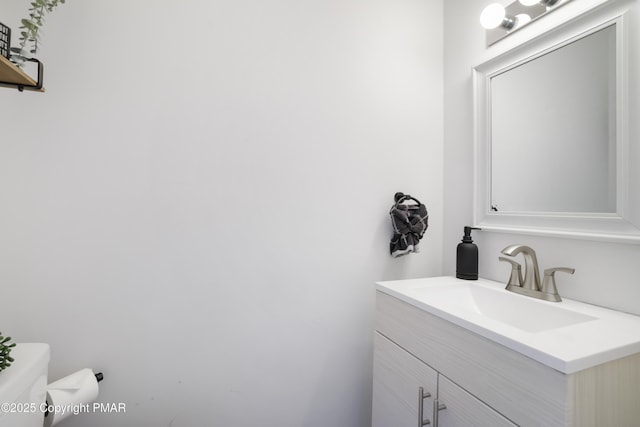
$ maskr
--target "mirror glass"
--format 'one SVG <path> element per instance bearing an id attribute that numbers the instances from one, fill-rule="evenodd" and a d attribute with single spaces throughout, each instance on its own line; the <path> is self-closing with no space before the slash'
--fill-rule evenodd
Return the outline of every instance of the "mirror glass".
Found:
<path id="1" fill-rule="evenodd" d="M 640 172 L 636 172 L 640 163 L 640 145 L 635 125 L 628 126 L 630 119 L 637 116 L 638 107 L 628 99 L 639 66 L 636 41 L 628 35 L 626 12 L 612 6 L 584 15 L 513 47 L 473 68 L 475 129 L 474 225 L 490 231 L 640 243 Z"/>
<path id="2" fill-rule="evenodd" d="M 615 26 L 610 26 L 494 75 L 490 79 L 490 100 L 491 168 L 490 209 L 499 212 L 541 212 L 616 213 L 616 37 Z"/>

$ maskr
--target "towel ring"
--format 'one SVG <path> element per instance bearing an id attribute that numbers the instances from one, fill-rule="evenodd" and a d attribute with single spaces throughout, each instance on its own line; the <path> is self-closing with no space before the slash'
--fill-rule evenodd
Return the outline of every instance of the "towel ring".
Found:
<path id="1" fill-rule="evenodd" d="M 410 200 L 414 201 L 418 205 L 422 205 L 422 203 L 417 199 L 407 194 L 405 194 L 401 192 L 397 192 L 394 196 L 395 203 L 395 207 L 408 200 Z"/>

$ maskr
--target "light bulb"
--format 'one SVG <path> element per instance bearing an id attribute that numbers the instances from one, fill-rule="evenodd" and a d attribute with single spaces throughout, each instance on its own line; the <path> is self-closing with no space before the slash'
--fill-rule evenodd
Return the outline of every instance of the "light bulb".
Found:
<path id="1" fill-rule="evenodd" d="M 520 3 L 525 6 L 531 6 L 540 3 L 540 1 L 538 0 L 519 0 Z"/>
<path id="2" fill-rule="evenodd" d="M 515 16 L 516 20 L 516 26 L 519 27 L 525 25 L 531 21 L 531 17 L 527 14 L 519 14 Z"/>
<path id="3" fill-rule="evenodd" d="M 497 3 L 494 3 L 487 6 L 482 12 L 480 16 L 480 22 L 482 26 L 486 29 L 492 29 L 496 28 L 501 25 L 505 17 L 505 8 L 501 5 Z"/>
<path id="4" fill-rule="evenodd" d="M 516 22 L 515 18 L 512 16 L 507 16 L 505 8 L 501 4 L 495 3 L 487 6 L 482 12 L 480 18 L 480 23 L 484 28 L 489 30 L 497 28 L 501 26 L 506 30 L 511 30 L 515 26 Z"/>

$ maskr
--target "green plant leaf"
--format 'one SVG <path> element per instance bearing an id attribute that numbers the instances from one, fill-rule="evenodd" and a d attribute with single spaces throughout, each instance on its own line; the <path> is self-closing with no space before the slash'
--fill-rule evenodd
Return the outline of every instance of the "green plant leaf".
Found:
<path id="1" fill-rule="evenodd" d="M 33 55 L 37 54 L 41 40 L 40 31 L 45 22 L 46 15 L 51 12 L 60 4 L 64 4 L 66 0 L 28 0 L 30 4 L 28 18 L 22 19 L 20 28 L 21 32 L 19 50 L 10 50 L 15 53 L 10 59 L 20 68 L 24 63 L 24 60 L 29 59 L 24 56 L 27 52 Z"/>
<path id="2" fill-rule="evenodd" d="M 26 19 L 22 19 L 21 22 L 26 28 L 28 28 L 32 29 L 36 28 L 36 27 L 35 23 L 30 20 Z"/>

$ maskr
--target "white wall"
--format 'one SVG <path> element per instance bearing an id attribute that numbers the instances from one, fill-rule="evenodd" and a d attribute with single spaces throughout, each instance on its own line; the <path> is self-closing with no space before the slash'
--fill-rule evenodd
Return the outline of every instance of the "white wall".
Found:
<path id="1" fill-rule="evenodd" d="M 445 274 L 453 274 L 455 270 L 455 248 L 462 236 L 462 226 L 472 223 L 473 183 L 473 100 L 471 68 L 525 40 L 535 29 L 534 25 L 544 26 L 550 20 L 541 20 L 487 49 L 485 45 L 484 31 L 479 24 L 480 11 L 492 1 L 452 0 L 445 2 L 445 34 L 444 54 L 445 96 L 445 174 L 444 203 L 446 215 L 445 220 L 443 269 Z M 640 245 L 619 244 L 485 232 L 476 232 L 476 240 L 480 251 L 479 272 L 481 277 L 502 281 L 507 281 L 510 267 L 498 261 L 500 250 L 510 244 L 527 244 L 537 251 L 540 268 L 567 266 L 577 268 L 574 276 L 559 276 L 557 280 L 560 294 L 564 296 L 633 313 L 640 314 L 640 290 L 637 267 L 640 256 Z M 630 42 L 629 55 L 629 118 L 637 117 L 640 110 L 640 83 L 633 77 L 639 74 L 640 68 L 638 47 L 640 42 L 638 6 L 634 3 L 629 13 L 628 29 Z M 640 127 L 637 120 L 630 119 L 629 138 L 636 147 L 640 146 Z M 566 14 L 587 4 L 590 0 L 576 0 L 553 14 Z M 637 183 L 638 172 L 636 167 L 629 179 Z M 637 147 L 628 154 L 640 160 Z M 637 206 L 631 209 L 637 212 Z"/>
<path id="2" fill-rule="evenodd" d="M 41 341 L 52 344 L 51 381 L 85 366 L 104 371 L 100 402 L 126 402 L 126 414 L 78 415 L 68 427 L 237 425 L 366 427 L 370 422 L 374 281 L 441 274 L 443 159 L 442 1 L 436 0 L 351 0 L 329 1 L 261 0 L 217 1 L 67 1 L 47 20 L 41 59 L 45 64 L 45 95 L 1 89 L 0 184 L 0 279 L 3 289 L 0 329 L 20 342 Z M 428 204 L 431 223 L 420 254 L 394 260 L 387 254 L 391 229 L 387 212 L 396 191 L 410 192 Z M 17 30 L 18 19 L 27 12 L 27 0 L 3 0 L 2 21 Z"/>

